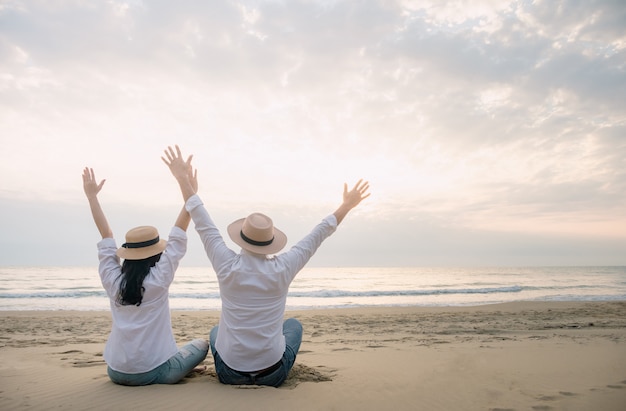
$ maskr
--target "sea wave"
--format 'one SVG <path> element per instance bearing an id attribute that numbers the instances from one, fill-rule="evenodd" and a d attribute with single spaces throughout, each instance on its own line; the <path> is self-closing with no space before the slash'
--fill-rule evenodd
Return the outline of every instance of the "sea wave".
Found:
<path id="1" fill-rule="evenodd" d="M 333 298 L 342 297 L 370 297 L 417 296 L 463 294 L 482 294 L 505 293 L 517 293 L 522 291 L 524 287 L 518 286 L 509 286 L 505 287 L 475 288 L 447 289 L 422 289 L 400 290 L 378 290 L 360 291 L 338 290 L 320 290 L 304 292 L 291 292 L 287 295 L 291 297 Z"/>
<path id="2" fill-rule="evenodd" d="M 342 290 L 329 290 L 325 289 L 309 291 L 290 291 L 287 297 L 296 298 L 331 298 L 354 297 L 388 297 L 411 296 L 446 295 L 461 294 L 483 294 L 506 293 L 520 293 L 524 288 L 520 286 L 508 286 L 506 287 L 471 288 L 447 289 L 449 288 L 437 289 L 386 290 L 372 290 L 364 291 Z M 73 298 L 106 297 L 105 291 L 83 290 L 84 291 L 73 290 L 61 290 L 59 291 L 49 291 L 22 293 L 0 293 L 0 299 L 41 298 Z M 170 294 L 170 299 L 220 299 L 220 292 L 175 292 Z"/>
<path id="3" fill-rule="evenodd" d="M 0 299 L 15 299 L 38 298 L 46 299 L 47 298 L 53 299 L 56 298 L 76 298 L 99 297 L 106 297 L 106 293 L 103 291 L 44 291 L 42 292 L 14 293 L 0 293 Z"/>

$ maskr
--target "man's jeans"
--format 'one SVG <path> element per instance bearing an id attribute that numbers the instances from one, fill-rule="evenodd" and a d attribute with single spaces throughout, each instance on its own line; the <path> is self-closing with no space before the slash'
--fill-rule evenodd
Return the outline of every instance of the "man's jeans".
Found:
<path id="1" fill-rule="evenodd" d="M 225 364 L 218 353 L 215 348 L 215 342 L 219 326 L 215 326 L 210 333 L 210 345 L 213 355 L 215 364 L 215 368 L 219 381 L 224 384 L 237 385 L 264 385 L 278 387 L 285 381 L 294 363 L 301 344 L 303 331 L 301 323 L 293 318 L 289 318 L 283 324 L 283 333 L 285 337 L 286 347 L 283 356 L 277 369 L 269 373 L 252 373 L 240 372 L 232 369 Z"/>
<path id="2" fill-rule="evenodd" d="M 135 386 L 154 384 L 174 384 L 181 380 L 194 369 L 197 365 L 203 361 L 208 353 L 208 344 L 206 340 L 202 339 L 196 339 L 179 349 L 178 353 L 173 356 L 169 360 L 152 370 L 144 373 L 134 374 L 130 374 L 119 372 L 107 367 L 108 376 L 114 383 L 122 385 Z"/>

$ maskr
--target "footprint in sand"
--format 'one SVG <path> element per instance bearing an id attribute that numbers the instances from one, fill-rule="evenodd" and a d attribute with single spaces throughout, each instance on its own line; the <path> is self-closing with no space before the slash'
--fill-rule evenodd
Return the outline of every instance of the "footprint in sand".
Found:
<path id="1" fill-rule="evenodd" d="M 553 401 L 557 400 L 557 397 L 555 396 L 545 395 L 540 397 L 537 399 L 544 401 Z"/>
<path id="2" fill-rule="evenodd" d="M 59 360 L 65 361 L 69 361 L 73 367 L 82 368 L 86 367 L 99 366 L 106 364 L 102 358 L 102 353 L 90 354 L 84 352 L 80 350 L 69 350 L 67 351 L 60 352 L 56 354 L 62 355 Z"/>
<path id="3" fill-rule="evenodd" d="M 555 408 L 549 405 L 538 405 L 530 407 L 534 410 L 539 411 L 547 411 L 555 409 Z M 536 399 L 543 401 L 555 401 L 559 399 L 558 396 L 550 395 L 543 395 L 539 397 Z M 579 394 L 567 391 L 561 391 L 560 390 L 559 395 L 569 397 L 578 395 Z"/>
<path id="4" fill-rule="evenodd" d="M 620 382 L 615 384 L 610 384 L 606 385 L 607 388 L 616 389 L 626 389 L 626 380 L 624 380 Z"/>
<path id="5" fill-rule="evenodd" d="M 336 374 L 336 370 L 328 368 L 324 366 L 319 366 L 314 368 L 301 364 L 295 364 L 291 370 L 287 379 L 284 383 L 282 387 L 292 389 L 303 382 L 324 382 L 331 381 Z"/>
<path id="6" fill-rule="evenodd" d="M 76 361 L 72 362 L 73 366 L 77 368 L 91 367 L 94 366 L 101 366 L 105 364 L 104 360 L 93 360 L 89 361 Z"/>

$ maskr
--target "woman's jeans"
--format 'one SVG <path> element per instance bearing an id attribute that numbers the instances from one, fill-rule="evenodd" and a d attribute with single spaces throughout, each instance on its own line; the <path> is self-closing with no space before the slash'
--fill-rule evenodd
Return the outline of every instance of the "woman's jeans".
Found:
<path id="1" fill-rule="evenodd" d="M 275 369 L 268 372 L 256 373 L 240 372 L 232 369 L 225 364 L 218 353 L 215 348 L 215 342 L 219 326 L 215 326 L 210 333 L 210 345 L 213 355 L 215 364 L 215 368 L 219 381 L 224 384 L 237 385 L 264 385 L 278 387 L 285 381 L 294 363 L 301 344 L 303 331 L 301 323 L 293 318 L 289 318 L 283 324 L 283 333 L 285 337 L 286 347 L 282 358 Z"/>
<path id="2" fill-rule="evenodd" d="M 206 340 L 202 339 L 196 339 L 179 349 L 178 353 L 173 356 L 169 360 L 152 370 L 144 373 L 134 374 L 130 374 L 119 372 L 107 367 L 108 376 L 114 383 L 122 385 L 135 386 L 154 384 L 174 384 L 181 380 L 195 368 L 200 363 L 204 360 L 208 352 L 208 344 Z"/>

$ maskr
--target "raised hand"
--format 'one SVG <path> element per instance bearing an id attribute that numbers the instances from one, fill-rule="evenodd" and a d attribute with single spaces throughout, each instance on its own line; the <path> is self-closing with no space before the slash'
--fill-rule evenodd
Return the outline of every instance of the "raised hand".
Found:
<path id="1" fill-rule="evenodd" d="M 348 191 L 348 186 L 344 182 L 343 201 L 339 208 L 334 213 L 338 224 L 341 223 L 350 210 L 357 206 L 361 201 L 370 196 L 370 193 L 367 192 L 369 188 L 369 183 L 360 179 L 355 185 L 352 190 Z"/>
<path id="2" fill-rule="evenodd" d="M 189 156 L 186 161 L 184 160 L 180 149 L 178 145 L 175 145 L 175 150 L 170 146 L 164 151 L 167 158 L 161 157 L 164 162 L 168 167 L 178 182 L 184 199 L 186 201 L 197 192 L 198 188 L 197 170 L 194 170 L 191 165 L 192 155 Z"/>
<path id="3" fill-rule="evenodd" d="M 113 237 L 111 229 L 105 216 L 97 196 L 104 184 L 106 180 L 103 179 L 100 183 L 97 183 L 94 172 L 92 168 L 85 167 L 83 171 L 83 188 L 88 200 L 94 221 L 103 239 L 104 238 Z"/>
<path id="4" fill-rule="evenodd" d="M 195 194 L 196 192 L 197 194 L 198 188 L 197 169 L 193 169 L 193 168 L 190 164 L 189 169 L 189 175 L 188 173 L 189 181 L 190 183 Z"/>
<path id="5" fill-rule="evenodd" d="M 350 208 L 353 208 L 358 205 L 361 201 L 370 196 L 371 193 L 366 193 L 369 188 L 369 182 L 364 182 L 361 178 L 355 185 L 352 190 L 348 191 L 348 186 L 345 182 L 344 185 L 343 200 L 345 205 Z"/>
<path id="6" fill-rule="evenodd" d="M 183 159 L 181 151 L 178 145 L 175 145 L 176 151 L 170 146 L 164 151 L 167 158 L 161 157 L 165 164 L 169 167 L 171 172 L 178 181 L 191 177 L 193 178 L 193 173 L 191 169 L 191 162 L 193 155 L 189 156 L 186 161 Z"/>
<path id="7" fill-rule="evenodd" d="M 98 194 L 102 188 L 106 180 L 104 179 L 99 183 L 97 183 L 95 176 L 94 170 L 91 168 L 85 167 L 82 175 L 84 191 L 88 199 L 96 198 Z"/>

